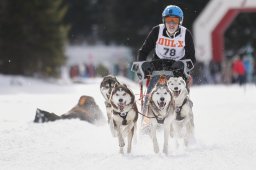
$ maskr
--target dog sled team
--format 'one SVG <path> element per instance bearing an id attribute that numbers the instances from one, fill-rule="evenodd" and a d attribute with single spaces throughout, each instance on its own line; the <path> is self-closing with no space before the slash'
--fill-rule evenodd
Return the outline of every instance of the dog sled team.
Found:
<path id="1" fill-rule="evenodd" d="M 194 130 L 194 125 L 192 107 L 192 103 L 190 99 L 185 80 L 181 77 L 170 77 L 169 79 L 164 75 L 161 76 L 148 96 L 148 101 L 142 107 L 143 112 L 140 112 L 137 107 L 138 101 L 135 97 L 134 93 L 124 84 L 118 81 L 116 77 L 110 75 L 105 77 L 104 77 L 100 85 L 100 91 L 104 97 L 108 121 L 113 137 L 117 137 L 119 144 L 120 153 L 122 153 L 125 145 L 125 138 L 127 138 L 127 153 L 131 153 L 132 141 L 137 129 L 139 115 L 142 119 L 141 125 L 147 125 L 150 129 L 150 133 L 153 143 L 153 148 L 155 153 L 159 153 L 159 147 L 156 135 L 158 127 L 162 125 L 164 130 L 164 141 L 163 152 L 168 155 L 168 141 L 170 137 L 183 140 L 185 146 L 188 146 L 189 142 L 193 140 Z"/>
<path id="2" fill-rule="evenodd" d="M 100 86 L 100 89 L 105 99 L 105 103 L 108 117 L 108 122 L 111 128 L 112 134 L 117 137 L 119 142 L 120 152 L 123 153 L 123 148 L 125 144 L 124 139 L 127 135 L 128 141 L 128 145 L 127 152 L 130 153 L 133 138 L 137 127 L 139 114 L 142 114 L 142 123 L 150 124 L 150 132 L 152 139 L 155 153 L 159 153 L 159 147 L 156 135 L 157 127 L 162 123 L 164 131 L 164 142 L 163 153 L 168 154 L 168 141 L 169 137 L 179 138 L 183 140 L 186 146 L 193 139 L 194 125 L 192 107 L 192 102 L 189 97 L 189 88 L 193 79 L 189 74 L 193 67 L 196 61 L 195 54 L 195 50 L 192 36 L 190 31 L 182 25 L 184 17 L 183 12 L 178 6 L 170 5 L 163 10 L 162 17 L 162 23 L 152 28 L 142 46 L 138 51 L 137 62 L 133 62 L 132 71 L 136 73 L 139 79 L 140 87 L 141 110 L 139 113 L 134 93 L 125 85 L 121 83 L 113 76 L 105 76 Z M 147 94 L 143 97 L 143 80 L 147 78 Z M 153 61 L 146 61 L 148 56 L 153 49 Z"/>
<path id="3" fill-rule="evenodd" d="M 193 104 L 189 96 L 189 89 L 191 85 L 192 79 L 189 73 L 193 68 L 196 61 L 193 40 L 190 31 L 182 26 L 183 16 L 183 12 L 178 6 L 170 5 L 164 9 L 162 16 L 163 24 L 153 27 L 138 53 L 137 62 L 133 63 L 131 70 L 136 73 L 139 79 L 140 89 L 140 97 L 137 99 L 131 89 L 124 84 L 118 81 L 116 77 L 110 75 L 104 77 L 100 85 L 100 90 L 105 100 L 106 109 L 108 122 L 112 135 L 118 139 L 120 153 L 124 153 L 125 140 L 127 137 L 127 153 L 130 153 L 132 149 L 132 142 L 138 129 L 143 131 L 148 130 L 152 138 L 154 152 L 159 153 L 159 146 L 157 138 L 157 134 L 158 127 L 163 127 L 164 135 L 163 153 L 168 154 L 168 144 L 169 138 L 179 139 L 183 142 L 182 145 L 187 146 L 194 140 L 194 124 L 192 108 Z M 81 96 L 76 106 L 66 113 L 60 116 L 37 108 L 34 123 L 40 123 L 62 119 L 78 118 L 92 123 L 104 121 L 101 111 L 91 96 Z M 154 49 L 153 61 L 146 61 L 148 55 Z M 145 78 L 146 80 L 146 94 L 144 95 L 143 84 Z M 140 111 L 138 110 L 137 105 L 140 101 Z M 139 117 L 141 121 L 138 123 Z M 140 128 L 136 127 L 140 124 Z"/>

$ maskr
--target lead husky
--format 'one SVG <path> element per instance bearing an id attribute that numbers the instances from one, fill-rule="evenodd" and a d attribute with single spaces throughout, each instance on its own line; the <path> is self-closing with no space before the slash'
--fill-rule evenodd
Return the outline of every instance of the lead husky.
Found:
<path id="1" fill-rule="evenodd" d="M 100 85 L 100 90 L 105 100 L 106 111 L 107 113 L 108 123 L 110 123 L 111 115 L 112 115 L 112 111 L 110 102 L 110 98 L 112 91 L 113 90 L 115 86 L 120 84 L 116 78 L 115 76 L 109 75 L 107 76 L 105 76 L 102 81 Z"/>
<path id="2" fill-rule="evenodd" d="M 185 80 L 181 77 L 171 77 L 168 81 L 168 86 L 172 93 L 174 97 L 175 105 L 175 115 L 176 115 L 175 119 L 172 124 L 173 132 L 171 132 L 174 137 L 184 140 L 184 144 L 187 146 L 189 142 L 191 142 L 194 138 L 194 124 L 192 108 L 192 101 L 189 99 L 188 94 L 189 94 L 187 89 Z"/>
<path id="3" fill-rule="evenodd" d="M 156 117 L 150 119 L 151 129 L 151 133 L 153 142 L 154 152 L 157 153 L 159 152 L 159 147 L 156 136 L 156 129 L 158 124 L 163 124 L 164 126 L 164 143 L 163 152 L 168 155 L 168 143 L 170 132 L 170 130 L 171 124 L 174 118 L 174 114 L 173 113 L 174 109 L 173 98 L 171 92 L 168 88 L 167 84 L 166 79 L 165 77 L 161 77 L 156 85 L 152 91 L 151 94 L 147 108 L 148 108 L 148 116 L 152 117 Z"/>
<path id="4" fill-rule="evenodd" d="M 123 148 L 125 145 L 124 139 L 127 135 L 128 137 L 128 142 L 127 153 L 130 153 L 131 151 L 132 140 L 137 126 L 138 112 L 138 110 L 135 101 L 135 97 L 131 90 L 126 87 L 128 86 L 124 85 L 120 85 L 120 84 L 115 86 L 112 92 L 110 97 L 110 101 L 112 112 L 112 117 L 111 121 L 113 121 L 114 122 L 109 124 L 112 125 L 113 130 L 117 133 L 118 141 L 119 141 L 120 153 L 123 153 Z"/>

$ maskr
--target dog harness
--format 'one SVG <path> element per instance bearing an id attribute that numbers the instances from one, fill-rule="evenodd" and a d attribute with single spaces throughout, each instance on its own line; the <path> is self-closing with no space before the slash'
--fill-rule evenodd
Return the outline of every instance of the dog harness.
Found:
<path id="1" fill-rule="evenodd" d="M 122 125 L 127 125 L 127 121 L 126 118 L 128 114 L 128 112 L 117 112 L 113 110 L 113 114 L 115 115 L 119 115 L 122 119 L 123 117 Z"/>
<path id="2" fill-rule="evenodd" d="M 163 124 L 166 117 L 162 118 L 160 118 L 156 115 L 154 113 L 153 111 L 153 113 L 156 119 L 159 124 Z"/>
<path id="3" fill-rule="evenodd" d="M 158 117 L 155 113 L 154 110 L 159 110 L 155 105 L 154 103 L 153 106 L 150 106 L 154 108 L 152 108 L 152 112 L 154 116 L 159 124 L 163 124 L 165 119 L 168 115 L 167 113 L 163 118 Z M 167 110 L 168 110 L 168 109 L 167 108 Z"/>
<path id="4" fill-rule="evenodd" d="M 187 98 L 185 98 L 181 106 L 180 107 L 176 107 L 175 111 L 177 114 L 176 116 L 176 120 L 180 121 L 184 119 L 186 117 L 182 117 L 181 114 L 182 107 L 184 106 L 187 101 Z"/>

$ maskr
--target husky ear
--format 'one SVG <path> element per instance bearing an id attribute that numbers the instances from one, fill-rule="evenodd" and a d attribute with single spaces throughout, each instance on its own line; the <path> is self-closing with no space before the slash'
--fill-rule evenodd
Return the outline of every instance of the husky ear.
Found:
<path id="1" fill-rule="evenodd" d="M 116 83 L 116 84 L 120 84 L 121 83 L 117 80 L 116 76 L 113 76 L 113 78 Z"/>
<path id="2" fill-rule="evenodd" d="M 170 85 L 172 81 L 172 77 L 170 77 L 167 82 L 167 86 L 169 86 Z"/>
<path id="3" fill-rule="evenodd" d="M 182 81 L 186 86 L 186 81 L 182 78 L 181 82 Z"/>
<path id="4" fill-rule="evenodd" d="M 126 84 L 123 84 L 124 87 L 128 88 Z"/>

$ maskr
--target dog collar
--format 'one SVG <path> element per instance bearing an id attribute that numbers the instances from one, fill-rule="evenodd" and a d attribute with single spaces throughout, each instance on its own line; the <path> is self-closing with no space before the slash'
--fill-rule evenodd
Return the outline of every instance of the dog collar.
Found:
<path id="1" fill-rule="evenodd" d="M 166 117 L 163 118 L 163 119 L 156 116 L 156 119 L 159 124 L 163 124 Z"/>
<path id="2" fill-rule="evenodd" d="M 161 118 L 157 115 L 156 115 L 154 111 L 157 110 L 161 111 L 160 110 L 160 109 L 155 106 L 154 102 L 153 101 L 153 105 L 150 105 L 152 110 L 152 112 L 154 116 L 159 124 L 163 124 L 165 119 L 168 115 L 167 113 L 163 118 Z"/>
<path id="3" fill-rule="evenodd" d="M 123 118 L 122 125 L 127 125 L 127 121 L 126 118 L 128 114 L 128 112 L 117 112 L 113 110 L 113 114 L 118 115 L 122 118 Z"/>

